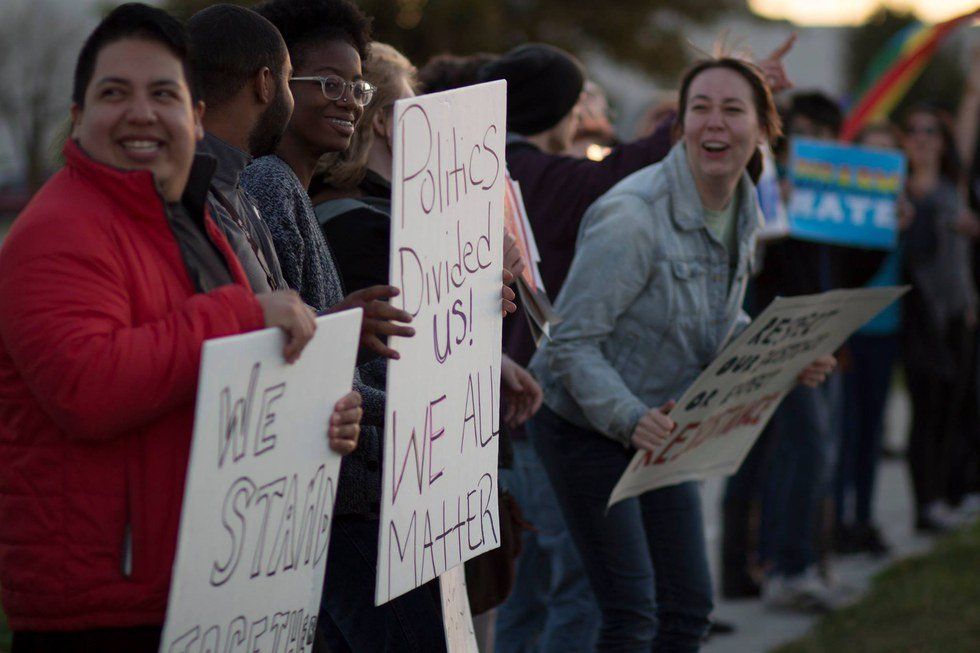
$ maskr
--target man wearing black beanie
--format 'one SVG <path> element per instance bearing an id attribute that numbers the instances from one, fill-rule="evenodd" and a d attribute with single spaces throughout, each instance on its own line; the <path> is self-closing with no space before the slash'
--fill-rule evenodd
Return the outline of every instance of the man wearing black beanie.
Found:
<path id="1" fill-rule="evenodd" d="M 528 44 L 519 47 L 482 67 L 478 74 L 482 80 L 505 79 L 508 84 L 507 121 L 508 131 L 524 136 L 531 136 L 545 132 L 572 116 L 584 86 L 585 77 L 581 64 L 569 54 L 557 48 L 544 44 Z"/>

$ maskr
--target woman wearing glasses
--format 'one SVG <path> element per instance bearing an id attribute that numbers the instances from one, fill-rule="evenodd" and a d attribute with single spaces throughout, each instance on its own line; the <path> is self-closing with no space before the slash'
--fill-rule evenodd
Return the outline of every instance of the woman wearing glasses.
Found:
<path id="1" fill-rule="evenodd" d="M 318 312 L 344 305 L 344 287 L 317 221 L 307 190 L 321 156 L 347 149 L 359 119 L 372 98 L 374 88 L 362 79 L 361 63 L 369 48 L 368 19 L 349 0 L 270 0 L 256 9 L 279 29 L 287 46 L 295 72 L 289 84 L 296 106 L 275 154 L 257 159 L 243 172 L 242 183 L 256 201 L 271 231 L 287 282 Z M 379 528 L 380 458 L 384 392 L 368 386 L 364 401 L 367 408 L 371 396 L 379 397 L 380 415 L 372 415 L 365 408 L 364 425 L 379 428 L 363 428 L 357 455 L 347 459 L 341 467 L 318 631 L 332 652 L 357 651 L 446 650 L 438 600 L 428 588 L 421 587 L 377 608 L 373 605 Z M 412 329 L 393 326 L 386 334 L 412 336 Z M 388 286 L 375 286 L 360 292 L 387 291 Z"/>
<path id="2" fill-rule="evenodd" d="M 912 405 L 912 418 L 908 454 L 916 505 L 916 529 L 926 532 L 942 531 L 952 523 L 944 500 L 957 437 L 956 424 L 962 411 L 970 371 L 964 363 L 969 360 L 967 342 L 976 320 L 975 295 L 970 269 L 969 242 L 954 230 L 958 219 L 965 208 L 957 189 L 960 175 L 952 132 L 944 114 L 930 106 L 918 106 L 910 112 L 904 124 L 903 146 L 909 162 L 908 195 L 914 207 L 914 219 L 903 237 L 904 271 L 913 287 L 904 299 L 902 332 L 904 361 Z"/>

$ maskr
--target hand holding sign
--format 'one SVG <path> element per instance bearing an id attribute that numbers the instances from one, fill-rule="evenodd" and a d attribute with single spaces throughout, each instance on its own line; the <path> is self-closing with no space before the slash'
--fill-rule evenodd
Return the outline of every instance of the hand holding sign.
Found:
<path id="1" fill-rule="evenodd" d="M 360 430 L 360 422 L 363 412 L 361 408 L 362 398 L 359 392 L 351 391 L 337 402 L 334 407 L 334 411 L 331 416 L 328 432 L 328 441 L 332 450 L 342 455 L 346 455 L 353 452 L 357 446 Z"/>
<path id="2" fill-rule="evenodd" d="M 501 296 L 502 302 L 501 309 L 504 316 L 510 313 L 516 312 L 517 307 L 514 301 L 516 298 L 516 294 L 510 286 L 515 280 L 515 276 L 506 266 L 503 270 L 503 283 L 501 291 Z"/>
<path id="3" fill-rule="evenodd" d="M 837 366 L 837 362 L 834 356 L 829 355 L 820 357 L 815 360 L 798 375 L 798 382 L 803 385 L 812 388 L 822 385 Z"/>
<path id="4" fill-rule="evenodd" d="M 651 409 L 641 417 L 631 437 L 631 442 L 635 448 L 644 451 L 653 451 L 662 445 L 677 425 L 667 416 L 675 405 L 675 400 L 670 400 L 659 408 Z"/>
<path id="5" fill-rule="evenodd" d="M 410 337 L 415 336 L 415 329 L 407 326 L 399 326 L 396 322 L 407 324 L 412 323 L 412 317 L 408 312 L 391 306 L 387 300 L 401 294 L 397 287 L 389 285 L 376 285 L 353 292 L 346 296 L 343 301 L 330 309 L 328 314 L 354 308 L 361 308 L 365 312 L 361 328 L 360 345 L 369 349 L 387 358 L 397 359 L 401 356 L 396 351 L 385 344 L 381 337 L 389 336 Z"/>
<path id="6" fill-rule="evenodd" d="M 279 327 L 287 334 L 287 341 L 283 351 L 283 355 L 287 363 L 294 363 L 299 357 L 300 353 L 313 336 L 316 328 L 314 312 L 304 304 L 299 295 L 294 290 L 280 290 L 256 295 L 257 300 L 262 308 L 266 327 Z"/>
<path id="7" fill-rule="evenodd" d="M 530 373 L 507 356 L 503 354 L 501 362 L 501 391 L 506 399 L 504 418 L 505 423 L 511 428 L 520 426 L 536 413 L 542 404 L 543 400 L 543 393 L 540 386 Z"/>

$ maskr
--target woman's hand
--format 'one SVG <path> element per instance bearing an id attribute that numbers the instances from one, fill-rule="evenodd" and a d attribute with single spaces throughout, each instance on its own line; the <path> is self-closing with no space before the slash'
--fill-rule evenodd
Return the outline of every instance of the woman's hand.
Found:
<path id="1" fill-rule="evenodd" d="M 505 355 L 502 357 L 501 378 L 501 389 L 506 401 L 506 408 L 504 420 L 508 427 L 513 428 L 521 425 L 537 412 L 543 402 L 543 393 L 538 383 L 529 372 Z"/>
<path id="2" fill-rule="evenodd" d="M 501 308 L 503 316 L 516 312 L 517 306 L 515 302 L 516 298 L 516 294 L 510 286 L 515 280 L 514 275 L 505 267 L 503 270 L 503 281 L 501 289 Z"/>
<path id="3" fill-rule="evenodd" d="M 342 455 L 346 455 L 354 451 L 357 447 L 360 429 L 360 422 L 363 412 L 361 407 L 362 403 L 362 396 L 356 391 L 351 391 L 337 402 L 331 415 L 328 428 L 328 441 L 330 448 Z"/>
<path id="4" fill-rule="evenodd" d="M 797 35 L 795 31 L 765 59 L 759 62 L 758 66 L 762 71 L 773 95 L 785 90 L 793 88 L 794 84 L 787 74 L 782 59 L 791 50 L 797 39 Z"/>
<path id="5" fill-rule="evenodd" d="M 363 311 L 360 339 L 360 346 L 373 351 L 384 357 L 397 360 L 401 354 L 386 345 L 382 338 L 390 336 L 411 337 L 415 336 L 415 329 L 407 325 L 411 323 L 413 318 L 409 312 L 393 307 L 388 300 L 401 294 L 399 289 L 389 285 L 375 285 L 350 293 L 339 303 L 329 309 L 327 314 L 360 307 Z"/>
<path id="6" fill-rule="evenodd" d="M 814 389 L 824 383 L 829 375 L 833 372 L 837 365 L 837 360 L 832 354 L 818 358 L 800 373 L 797 379 L 800 384 Z"/>
<path id="7" fill-rule="evenodd" d="M 665 442 L 677 424 L 667 416 L 675 405 L 675 400 L 670 400 L 659 408 L 651 409 L 641 417 L 631 437 L 631 443 L 636 449 L 644 451 L 654 451 Z"/>
<path id="8" fill-rule="evenodd" d="M 514 282 L 523 272 L 526 267 L 517 241 L 505 227 L 504 234 L 504 268 L 510 271 L 514 278 Z"/>

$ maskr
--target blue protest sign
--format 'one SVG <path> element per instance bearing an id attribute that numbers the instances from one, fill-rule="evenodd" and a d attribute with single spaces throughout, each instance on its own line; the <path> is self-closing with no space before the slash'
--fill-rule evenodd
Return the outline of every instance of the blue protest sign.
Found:
<path id="1" fill-rule="evenodd" d="M 905 179 L 905 157 L 897 151 L 877 149 L 795 138 L 791 141 L 790 177 L 792 188 L 788 210 L 791 236 L 800 239 L 856 247 L 891 250 L 897 245 L 897 201 Z"/>

